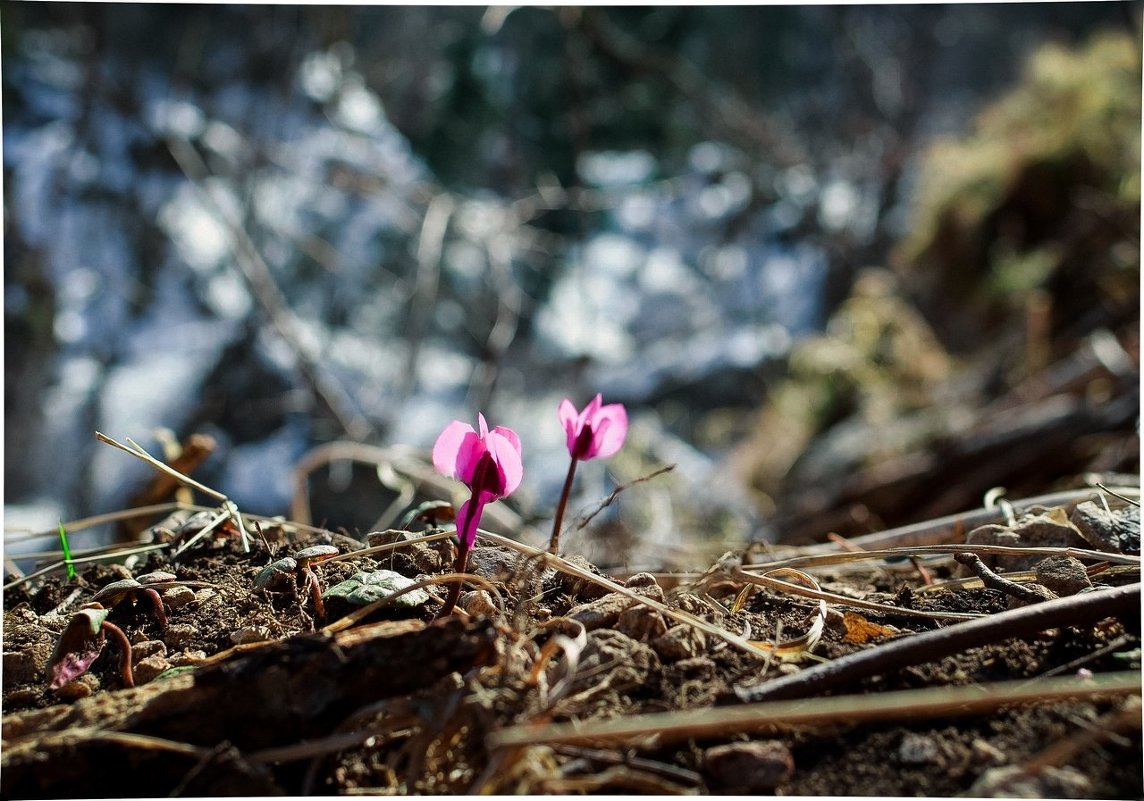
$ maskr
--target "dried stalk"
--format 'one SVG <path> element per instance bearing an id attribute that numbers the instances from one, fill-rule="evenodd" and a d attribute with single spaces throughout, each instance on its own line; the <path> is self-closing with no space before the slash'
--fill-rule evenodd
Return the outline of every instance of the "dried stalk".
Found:
<path id="1" fill-rule="evenodd" d="M 908 636 L 750 688 L 736 687 L 735 692 L 741 702 L 750 702 L 817 695 L 873 675 L 884 674 L 907 666 L 933 661 L 967 649 L 1036 633 L 1047 628 L 1093 624 L 1107 617 L 1139 610 L 1141 585 L 1137 583 L 1128 586 L 1081 594 L 1022 607 L 961 624 Z"/>
<path id="2" fill-rule="evenodd" d="M 733 559 L 723 559 L 712 572 L 711 576 L 723 575 L 737 580 L 786 593 L 847 606 L 881 612 L 887 614 L 920 617 L 931 619 L 969 620 L 982 617 L 980 613 L 965 613 L 941 611 L 918 610 L 854 598 L 818 589 L 808 588 L 770 577 L 771 573 L 789 570 L 793 568 L 775 568 L 760 577 L 747 572 Z"/>
<path id="3" fill-rule="evenodd" d="M 744 566 L 747 571 L 768 571 L 781 568 L 807 569 L 861 561 L 955 554 L 964 552 L 969 553 L 1011 556 L 1069 556 L 1081 560 L 1106 561 L 1126 565 L 1141 566 L 1141 556 L 1112 553 L 1093 550 L 1067 547 L 1022 547 L 968 544 L 939 544 L 896 547 L 858 552 L 847 551 L 836 553 L 807 555 Z"/>
<path id="4" fill-rule="evenodd" d="M 598 585 L 657 611 L 678 622 L 689 625 L 726 642 L 744 652 L 762 659 L 768 658 L 769 652 L 756 646 L 750 642 L 719 627 L 641 595 L 605 577 L 599 576 L 578 567 L 557 556 L 513 540 L 478 529 L 479 534 L 499 544 L 517 551 L 547 566 Z"/>
<path id="5" fill-rule="evenodd" d="M 764 702 L 742 706 L 639 715 L 600 721 L 580 721 L 540 725 L 526 724 L 507 727 L 488 735 L 489 748 L 493 750 L 552 744 L 598 744 L 653 739 L 657 747 L 671 741 L 710 738 L 726 739 L 731 734 L 788 730 L 792 728 L 819 725 L 836 726 L 842 723 L 850 725 L 864 722 L 984 714 L 1006 705 L 1053 702 L 1064 700 L 1140 695 L 1140 673 L 1131 671 L 1098 675 L 1082 681 L 1073 677 L 999 682 L 991 684 L 951 687 L 945 686 L 833 697 Z"/>
<path id="6" fill-rule="evenodd" d="M 872 550 L 896 547 L 932 545 L 947 543 L 964 537 L 964 533 L 987 523 L 1004 522 L 1005 514 L 1002 508 L 983 508 L 963 513 L 959 513 L 882 531 L 850 538 L 848 542 L 861 548 Z M 1052 507 L 1057 506 L 1070 506 L 1099 497 L 1100 491 L 1091 487 L 1047 494 L 1010 502 L 1014 508 L 1027 509 L 1036 506 Z M 803 556 L 836 553 L 839 549 L 838 544 L 829 542 L 817 545 L 803 546 L 796 549 Z M 1129 497 L 1140 495 L 1140 487 L 1115 487 L 1116 493 L 1108 492 Z"/>

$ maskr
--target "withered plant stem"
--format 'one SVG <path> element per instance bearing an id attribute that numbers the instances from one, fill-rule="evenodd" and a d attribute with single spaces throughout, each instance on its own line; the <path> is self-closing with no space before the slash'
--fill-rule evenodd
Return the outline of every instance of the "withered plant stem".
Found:
<path id="1" fill-rule="evenodd" d="M 1036 603 L 1042 601 L 1043 597 L 1028 587 L 998 575 L 987 566 L 976 553 L 958 553 L 954 555 L 954 560 L 960 564 L 968 566 L 981 581 L 985 587 L 999 591 L 1022 601 L 1030 603 Z"/>
<path id="2" fill-rule="evenodd" d="M 1109 616 L 1139 612 L 1141 584 L 1137 583 L 1127 586 L 1081 594 L 1022 607 L 979 619 L 905 637 L 753 687 L 735 687 L 735 694 L 740 701 L 747 702 L 808 697 L 848 685 L 870 676 L 887 673 L 907 666 L 934 661 L 966 649 L 1033 634 L 1048 628 L 1093 624 Z"/>

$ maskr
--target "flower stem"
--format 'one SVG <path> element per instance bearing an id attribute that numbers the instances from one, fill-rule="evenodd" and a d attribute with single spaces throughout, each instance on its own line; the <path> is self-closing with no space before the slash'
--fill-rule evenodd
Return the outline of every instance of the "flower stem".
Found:
<path id="1" fill-rule="evenodd" d="M 559 547 L 559 540 L 564 513 L 570 493 L 578 459 L 572 457 L 555 515 L 553 529 L 548 549 L 549 553 L 557 554 Z"/>
<path id="2" fill-rule="evenodd" d="M 131 662 L 132 658 L 131 644 L 124 632 L 117 626 L 105 620 L 101 624 L 101 629 L 107 634 L 111 634 L 120 650 L 120 668 L 124 685 L 129 688 L 135 687 Z"/>
<path id="3" fill-rule="evenodd" d="M 449 593 L 445 603 L 434 619 L 441 619 L 451 614 L 455 608 L 460 595 L 463 584 L 463 580 L 459 578 L 454 582 L 450 584 Z M 462 544 L 460 544 L 458 554 L 454 567 L 454 573 L 466 573 L 469 553 L 469 548 Z"/>

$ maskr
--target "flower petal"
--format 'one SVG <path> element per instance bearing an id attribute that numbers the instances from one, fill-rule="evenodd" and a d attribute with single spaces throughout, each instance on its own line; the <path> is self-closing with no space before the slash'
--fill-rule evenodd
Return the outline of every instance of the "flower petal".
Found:
<path id="1" fill-rule="evenodd" d="M 559 417 L 565 429 L 566 435 L 566 443 L 570 454 L 574 452 L 575 445 L 582 423 L 579 418 L 579 414 L 570 400 L 566 398 L 560 404 L 558 410 Z"/>
<path id="2" fill-rule="evenodd" d="M 455 420 L 446 427 L 439 436 L 433 448 L 432 457 L 434 466 L 441 474 L 460 479 L 457 468 L 463 445 L 467 451 L 466 436 L 475 435 L 474 429 L 468 424 Z"/>
<path id="3" fill-rule="evenodd" d="M 489 451 L 493 456 L 503 481 L 499 497 L 503 497 L 512 493 L 520 485 L 523 475 L 523 468 L 519 440 L 515 433 L 509 430 L 512 435 L 512 439 L 496 431 L 491 432 L 486 440 Z"/>
<path id="4" fill-rule="evenodd" d="M 464 502 L 458 509 L 456 517 L 457 525 L 457 538 L 465 550 L 471 549 L 475 541 L 479 524 L 483 511 L 484 504 L 475 498 Z"/>
<path id="5" fill-rule="evenodd" d="M 504 426 L 498 426 L 493 429 L 493 432 L 505 437 L 512 445 L 519 455 L 522 451 L 520 438 L 514 430 Z"/>
<path id="6" fill-rule="evenodd" d="M 625 440 L 628 428 L 628 421 L 625 407 L 621 404 L 610 404 L 600 408 L 595 418 L 599 421 L 598 427 L 594 428 L 593 447 L 593 458 L 607 458 L 619 451 Z"/>
<path id="7" fill-rule="evenodd" d="M 584 419 L 589 421 L 593 420 L 600 409 L 602 404 L 602 395 L 598 392 L 591 401 L 586 406 L 583 412 Z"/>

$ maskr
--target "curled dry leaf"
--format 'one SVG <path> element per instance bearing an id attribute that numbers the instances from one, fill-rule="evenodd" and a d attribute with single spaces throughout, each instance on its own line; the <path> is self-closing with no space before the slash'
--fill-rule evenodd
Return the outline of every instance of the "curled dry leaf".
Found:
<path id="1" fill-rule="evenodd" d="M 845 611 L 842 616 L 846 629 L 845 642 L 861 644 L 871 641 L 893 636 L 901 632 L 893 626 L 887 626 L 871 622 L 859 613 L 851 611 Z"/>
<path id="2" fill-rule="evenodd" d="M 78 610 L 70 619 L 56 644 L 47 666 L 47 677 L 49 681 L 49 689 L 57 690 L 85 673 L 99 656 L 106 642 L 102 627 L 110 611 L 97 606 Z"/>

